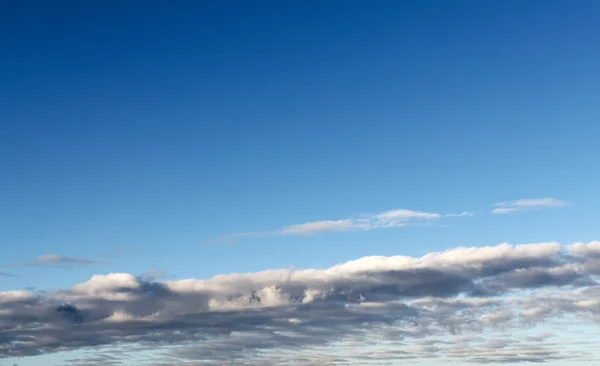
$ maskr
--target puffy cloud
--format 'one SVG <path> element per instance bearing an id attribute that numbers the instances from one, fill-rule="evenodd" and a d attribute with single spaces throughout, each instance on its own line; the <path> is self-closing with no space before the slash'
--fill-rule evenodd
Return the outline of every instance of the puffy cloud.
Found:
<path id="1" fill-rule="evenodd" d="M 554 198 L 540 198 L 538 199 L 522 199 L 511 201 L 500 202 L 493 205 L 497 207 L 492 210 L 492 214 L 506 214 L 526 210 L 546 208 L 552 208 L 565 206 L 567 203 L 563 201 L 558 200 Z"/>
<path id="2" fill-rule="evenodd" d="M 384 360 L 443 357 L 476 363 L 538 361 L 562 358 L 561 350 L 547 349 L 531 340 L 500 347 L 488 337 L 483 341 L 425 344 L 414 343 L 445 337 L 469 336 L 511 328 L 527 327 L 564 316 L 573 316 L 593 322 L 600 320 L 600 288 L 595 280 L 596 259 L 587 255 L 597 247 L 597 242 L 564 246 L 554 242 L 519 245 L 503 244 L 485 247 L 459 248 L 430 254 L 417 258 L 402 256 L 361 258 L 324 269 L 279 270 L 219 275 L 209 279 L 189 279 L 161 282 L 125 273 L 97 275 L 68 289 L 45 293 L 18 291 L 0 293 L 0 355 L 4 357 L 30 355 L 91 347 L 144 347 L 164 350 L 164 354 L 148 364 L 158 364 L 237 365 L 251 359 L 259 365 L 368 364 Z M 376 344 L 404 344 L 401 353 L 392 347 L 378 351 L 377 355 L 355 354 L 341 358 L 331 354 L 329 346 L 351 341 L 368 346 L 377 337 Z M 310 355 L 303 356 L 299 350 L 310 350 Z M 115 365 L 119 360 L 106 359 Z"/>
<path id="3" fill-rule="evenodd" d="M 600 241 L 591 241 L 593 242 L 585 243 L 580 242 L 572 244 L 568 247 L 569 251 L 574 255 L 582 257 L 596 257 L 600 256 Z"/>
<path id="4" fill-rule="evenodd" d="M 4 305 L 11 304 L 26 302 L 32 300 L 36 298 L 35 294 L 28 291 L 8 291 L 4 292 L 0 292 L 0 304 Z"/>

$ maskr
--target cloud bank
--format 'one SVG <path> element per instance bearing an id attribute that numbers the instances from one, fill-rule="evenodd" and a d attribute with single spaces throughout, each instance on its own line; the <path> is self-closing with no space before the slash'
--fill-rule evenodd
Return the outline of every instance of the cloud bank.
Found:
<path id="1" fill-rule="evenodd" d="M 495 208 L 491 211 L 494 214 L 506 214 L 513 213 L 519 211 L 531 210 L 536 209 L 549 208 L 564 207 L 567 203 L 563 201 L 558 200 L 554 198 L 541 198 L 539 199 L 522 199 L 511 201 L 500 202 L 494 204 Z"/>
<path id="2" fill-rule="evenodd" d="M 377 362 L 423 358 L 442 358 L 473 363 L 543 361 L 570 357 L 563 348 L 546 341 L 551 335 L 539 340 L 507 338 L 497 330 L 522 329 L 571 317 L 593 324 L 600 320 L 600 287 L 596 281 L 600 271 L 600 241 L 563 246 L 555 242 L 520 245 L 504 244 L 486 247 L 458 248 L 417 258 L 402 256 L 371 256 L 339 264 L 326 269 L 279 270 L 219 275 L 206 280 L 192 279 L 159 282 L 125 273 L 98 275 L 70 288 L 51 292 L 12 291 L 0 293 L 0 357 L 29 356 L 61 351 L 93 348 L 99 351 L 89 359 L 74 361 L 68 364 L 121 364 L 115 347 L 128 347 L 141 353 L 161 349 L 161 355 L 153 355 L 149 365 L 311 365 L 382 364 Z M 331 350 L 345 347 L 356 351 L 356 344 L 372 347 L 367 352 L 352 351 L 340 356 Z M 102 351 L 112 349 L 105 360 Z"/>

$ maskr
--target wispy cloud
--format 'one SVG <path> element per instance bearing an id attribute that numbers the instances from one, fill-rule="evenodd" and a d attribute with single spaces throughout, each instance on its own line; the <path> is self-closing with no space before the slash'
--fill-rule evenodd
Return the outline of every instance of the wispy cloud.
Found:
<path id="1" fill-rule="evenodd" d="M 337 232 L 366 231 L 387 228 L 402 227 L 412 225 L 429 225 L 442 218 L 447 217 L 461 217 L 472 216 L 473 212 L 467 212 L 444 214 L 404 209 L 394 209 L 377 213 L 360 214 L 344 219 L 314 221 L 290 225 L 278 230 L 258 232 L 235 233 L 226 235 L 225 238 L 231 239 L 238 238 L 261 237 L 279 235 L 287 236 L 310 235 L 327 232 Z"/>
<path id="2" fill-rule="evenodd" d="M 446 217 L 466 217 L 473 216 L 474 214 L 474 212 L 465 211 L 465 212 L 449 214 L 443 215 Z"/>
<path id="3" fill-rule="evenodd" d="M 0 357 L 19 357 L 70 350 L 134 347 L 152 349 L 161 348 L 165 360 L 151 365 L 193 364 L 234 365 L 324 365 L 371 364 L 368 360 L 405 361 L 432 358 L 474 363 L 538 362 L 560 359 L 572 359 L 561 342 L 544 343 L 549 334 L 531 338 L 527 332 L 533 325 L 566 319 L 572 327 L 576 319 L 589 326 L 600 321 L 600 287 L 597 281 L 600 270 L 600 242 L 578 243 L 565 246 L 555 242 L 519 245 L 504 244 L 485 247 L 462 247 L 418 257 L 398 256 L 370 256 L 342 263 L 325 269 L 269 270 L 251 273 L 221 274 L 209 279 L 187 279 L 171 281 L 154 281 L 124 273 L 97 275 L 72 287 L 48 292 L 14 291 L 0 292 L 0 322 L 3 326 L 4 347 L 0 347 Z M 361 348 L 355 346 L 388 346 L 394 342 L 393 347 L 363 354 L 340 352 L 339 342 L 348 342 L 348 350 Z M 107 357 L 95 363 L 84 361 L 69 364 L 113 364 Z"/>
<path id="4" fill-rule="evenodd" d="M 563 207 L 568 204 L 564 201 L 558 200 L 554 198 L 539 198 L 537 199 L 522 199 L 511 201 L 499 202 L 494 204 L 495 208 L 491 211 L 494 214 L 506 214 L 527 210 L 549 208 Z"/>
<path id="5" fill-rule="evenodd" d="M 6 272 L 0 271 L 0 277 L 13 277 L 15 276 L 11 274 Z"/>
<path id="6" fill-rule="evenodd" d="M 278 234 L 285 235 L 301 235 L 312 234 L 322 232 L 341 231 L 371 230 L 372 228 L 367 219 L 345 219 L 341 220 L 328 220 L 309 222 L 301 224 L 297 224 L 286 227 L 277 232 Z"/>
<path id="7" fill-rule="evenodd" d="M 105 264 L 104 262 L 93 260 L 64 256 L 56 254 L 45 254 L 39 256 L 32 261 L 14 264 L 7 266 L 10 267 L 49 267 L 70 268 L 80 266 Z"/>
<path id="8" fill-rule="evenodd" d="M 147 271 L 140 276 L 143 278 L 154 280 L 165 279 L 174 277 L 175 276 L 167 271 L 159 269 L 153 269 Z"/>

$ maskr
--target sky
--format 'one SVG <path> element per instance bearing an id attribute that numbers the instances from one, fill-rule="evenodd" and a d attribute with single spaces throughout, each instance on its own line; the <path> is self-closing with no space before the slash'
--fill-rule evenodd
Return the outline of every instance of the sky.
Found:
<path id="1" fill-rule="evenodd" d="M 0 321 L 0 365 L 299 365 L 500 364 L 532 361 L 564 366 L 600 359 L 593 346 L 600 316 L 600 222 L 598 193 L 600 144 L 600 47 L 599 1 L 474 1 L 311 1 L 26 1 L 0 3 Z"/>

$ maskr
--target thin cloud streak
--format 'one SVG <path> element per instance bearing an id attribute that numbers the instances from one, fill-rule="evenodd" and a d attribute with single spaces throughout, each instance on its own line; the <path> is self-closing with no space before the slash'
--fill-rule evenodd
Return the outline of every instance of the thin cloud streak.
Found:
<path id="1" fill-rule="evenodd" d="M 445 217 L 469 217 L 474 215 L 474 212 L 465 211 L 465 212 L 458 213 L 454 214 L 447 214 L 443 216 Z"/>
<path id="2" fill-rule="evenodd" d="M 541 198 L 537 199 L 520 199 L 512 201 L 499 202 L 492 205 L 497 207 L 490 212 L 493 214 L 508 214 L 520 211 L 539 209 L 548 208 L 556 208 L 566 206 L 567 202 L 563 201 L 553 198 Z"/>
<path id="3" fill-rule="evenodd" d="M 63 268 L 71 268 L 80 266 L 97 265 L 105 264 L 105 262 L 80 258 L 71 257 L 54 254 L 45 254 L 39 256 L 32 261 L 8 265 L 4 267 L 40 267 Z"/>
<path id="4" fill-rule="evenodd" d="M 304 223 L 291 225 L 278 230 L 259 232 L 233 233 L 224 236 L 219 240 L 229 239 L 274 236 L 305 236 L 328 232 L 339 232 L 368 231 L 386 228 L 395 228 L 416 225 L 431 224 L 440 219 L 444 218 L 473 216 L 473 212 L 467 212 L 444 214 L 404 209 L 395 209 L 372 214 L 360 214 L 345 219 L 312 221 Z"/>

